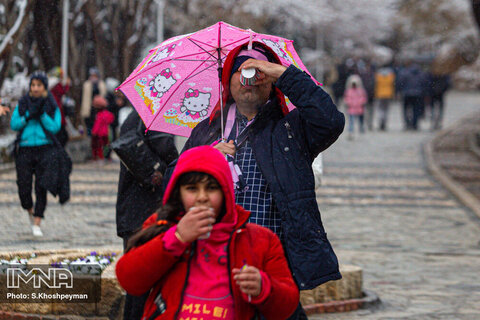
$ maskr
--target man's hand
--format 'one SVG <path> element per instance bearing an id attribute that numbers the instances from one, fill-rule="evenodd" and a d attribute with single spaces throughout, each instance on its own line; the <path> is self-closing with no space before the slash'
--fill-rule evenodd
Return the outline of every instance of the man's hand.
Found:
<path id="1" fill-rule="evenodd" d="M 240 289 L 244 294 L 254 297 L 257 297 L 261 292 L 261 286 L 262 280 L 261 275 L 259 271 L 256 267 L 252 266 L 247 266 L 247 265 L 239 269 L 236 268 L 232 269 L 233 277 Z"/>
<path id="2" fill-rule="evenodd" d="M 213 147 L 220 151 L 225 155 L 230 154 L 228 155 L 234 156 L 236 151 L 236 148 L 233 140 L 231 140 L 227 143 L 225 142 L 221 142 Z"/>
<path id="3" fill-rule="evenodd" d="M 268 82 L 272 83 L 276 82 L 283 73 L 287 68 L 284 66 L 279 64 L 273 63 L 266 61 L 253 59 L 249 59 L 240 66 L 239 70 L 249 68 L 256 68 L 259 72 L 259 78 L 256 80 L 255 85 L 260 85 Z"/>
<path id="4" fill-rule="evenodd" d="M 212 226 L 215 222 L 215 216 L 214 211 L 207 207 L 203 206 L 193 207 L 182 217 L 177 226 L 177 231 L 180 236 L 181 241 L 190 243 L 197 239 L 198 237 L 206 234 L 212 230 Z"/>

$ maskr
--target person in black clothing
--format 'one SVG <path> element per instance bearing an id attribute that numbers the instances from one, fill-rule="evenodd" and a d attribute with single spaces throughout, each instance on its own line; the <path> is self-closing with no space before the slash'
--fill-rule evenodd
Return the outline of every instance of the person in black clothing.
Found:
<path id="1" fill-rule="evenodd" d="M 115 141 L 117 138 L 117 129 L 119 125 L 119 111 L 122 107 L 126 106 L 126 99 L 124 95 L 119 91 L 115 92 L 109 92 L 107 95 L 107 99 L 108 103 L 107 110 L 111 112 L 114 116 L 114 121 L 110 125 L 111 130 L 112 134 L 111 141 Z M 104 157 L 109 160 L 111 159 L 111 150 L 112 149 L 108 148 Z"/>
<path id="2" fill-rule="evenodd" d="M 143 223 L 160 205 L 163 194 L 162 183 L 161 178 L 165 172 L 156 172 L 155 174 L 158 178 L 155 184 L 159 187 L 150 188 L 140 185 L 134 177 L 123 164 L 121 164 L 117 197 L 116 208 L 117 235 L 123 239 L 124 249 L 131 235 L 140 229 Z M 172 135 L 153 131 L 147 132 L 147 138 L 150 148 L 158 157 L 162 164 L 161 168 L 166 168 L 169 163 L 177 159 L 178 153 L 174 143 Z M 139 297 L 132 296 L 127 294 L 124 312 L 124 319 L 140 319 L 143 313 L 144 304 L 149 294 Z M 136 112 L 132 111 L 121 127 L 120 136 L 121 136 L 132 130 L 137 130 L 140 121 L 142 121 Z M 142 132 L 146 129 L 142 122 Z"/>
<path id="3" fill-rule="evenodd" d="M 236 202 L 252 213 L 248 221 L 269 228 L 279 236 L 296 283 L 300 290 L 312 289 L 327 281 L 341 279 L 338 267 L 338 261 L 324 230 L 315 195 L 315 184 L 312 163 L 317 156 L 335 142 L 344 129 L 345 119 L 343 114 L 339 112 L 328 94 L 313 82 L 309 75 L 292 65 L 287 68 L 281 64 L 278 56 L 267 46 L 260 42 L 253 42 L 251 51 L 246 43 L 230 51 L 225 60 L 222 73 L 223 99 L 226 103 L 222 120 L 219 103 L 209 117 L 195 127 L 185 145 L 184 151 L 200 145 L 213 145 L 229 159 L 234 177 Z M 250 68 L 255 68 L 259 76 L 254 85 L 247 85 L 241 81 L 241 71 Z M 308 319 L 300 305 L 289 320 Z M 285 95 L 297 107 L 289 112 L 285 102 Z M 225 123 L 223 135 L 226 140 L 221 140 L 221 120 Z"/>

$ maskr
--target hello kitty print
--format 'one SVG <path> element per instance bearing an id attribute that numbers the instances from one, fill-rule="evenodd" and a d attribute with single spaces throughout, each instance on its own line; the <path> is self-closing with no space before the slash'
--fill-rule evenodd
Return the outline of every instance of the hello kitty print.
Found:
<path id="1" fill-rule="evenodd" d="M 147 88 L 148 94 L 151 98 L 160 98 L 177 82 L 173 75 L 172 71 L 168 68 L 163 70 L 152 79 L 149 83 Z"/>
<path id="2" fill-rule="evenodd" d="M 185 93 L 182 104 L 179 110 L 183 113 L 190 113 L 193 117 L 197 114 L 202 117 L 206 116 L 208 113 L 207 109 L 209 108 L 210 104 L 210 100 L 211 94 L 207 92 L 208 93 L 200 92 L 199 90 L 190 88 Z"/>
<path id="3" fill-rule="evenodd" d="M 262 39 L 262 41 L 272 49 L 277 55 L 279 57 L 285 60 L 289 61 L 293 63 L 293 59 L 287 54 L 286 49 L 287 48 L 283 48 L 278 42 L 273 41 L 269 39 Z"/>
<path id="4" fill-rule="evenodd" d="M 170 46 L 165 48 L 160 51 L 152 58 L 152 62 L 156 62 L 162 59 L 164 59 L 174 54 L 174 49 L 176 46 L 176 44 L 174 44 Z"/>

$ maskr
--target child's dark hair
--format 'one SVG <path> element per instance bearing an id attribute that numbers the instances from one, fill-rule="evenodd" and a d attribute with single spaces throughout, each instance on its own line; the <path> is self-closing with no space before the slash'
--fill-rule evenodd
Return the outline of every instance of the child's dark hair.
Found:
<path id="1" fill-rule="evenodd" d="M 201 172 L 192 172 L 183 173 L 178 179 L 174 187 L 166 204 L 158 209 L 157 210 L 157 222 L 153 224 L 145 229 L 137 231 L 128 241 L 126 251 L 127 252 L 133 248 L 140 246 L 144 244 L 160 234 L 167 231 L 171 227 L 177 223 L 181 218 L 180 214 L 183 214 L 185 210 L 182 203 L 180 195 L 180 186 L 184 185 L 193 184 L 204 181 L 208 183 L 213 183 L 218 184 L 218 181 L 214 177 L 209 174 Z M 221 215 L 217 218 L 217 222 L 221 219 L 225 213 L 225 202 L 224 202 Z"/>

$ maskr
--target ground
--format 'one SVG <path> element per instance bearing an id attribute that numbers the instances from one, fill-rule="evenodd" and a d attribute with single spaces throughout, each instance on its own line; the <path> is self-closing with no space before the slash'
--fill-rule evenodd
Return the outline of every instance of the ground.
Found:
<path id="1" fill-rule="evenodd" d="M 318 199 L 324 225 L 341 264 L 353 264 L 363 268 L 364 288 L 375 292 L 383 302 L 378 309 L 312 316 L 310 320 L 357 319 L 425 319 L 472 320 L 480 318 L 480 219 L 462 205 L 428 174 L 421 146 L 435 136 L 425 121 L 420 132 L 403 131 L 400 113 L 400 104 L 392 105 L 388 132 L 375 131 L 357 135 L 353 141 L 348 140 L 345 132 L 336 143 L 324 153 L 324 176 Z M 14 172 L 0 173 L 0 250 L 34 250 L 50 248 L 82 248 L 121 247 L 122 243 L 116 235 L 115 222 L 115 205 L 119 163 L 103 166 L 88 164 L 75 165 L 72 177 L 72 201 L 62 207 L 51 197 L 42 227 L 46 236 L 40 240 L 32 237 L 26 212 L 20 209 Z M 480 94 L 452 92 L 448 95 L 445 124 L 452 125 L 458 120 L 477 111 L 480 104 Z"/>

